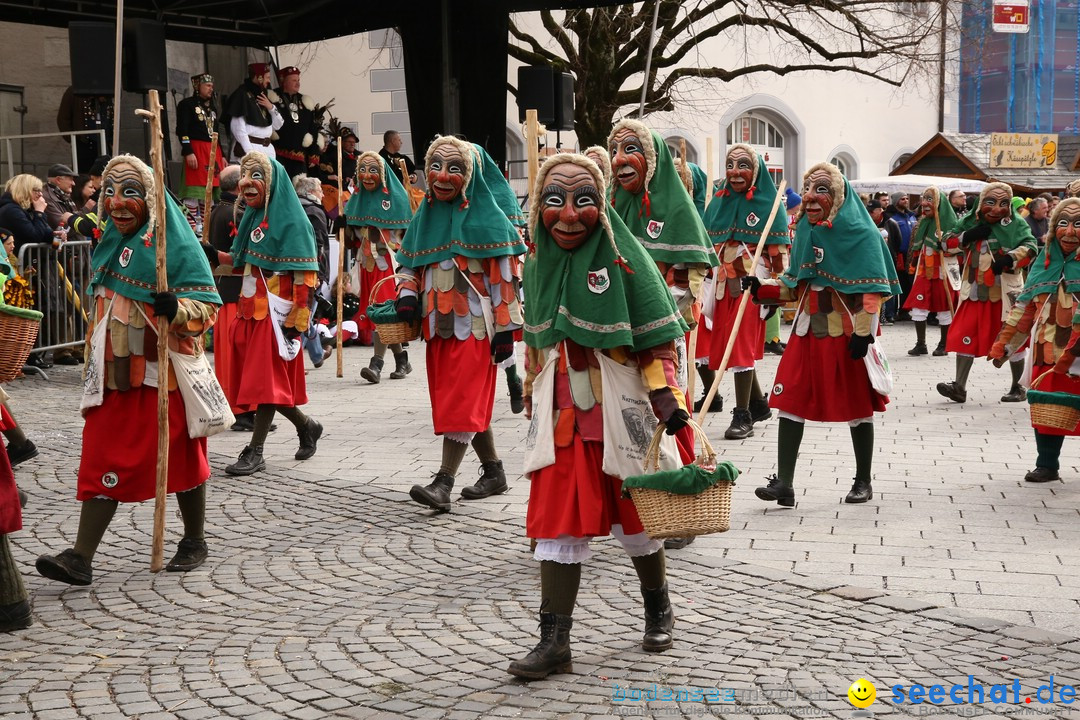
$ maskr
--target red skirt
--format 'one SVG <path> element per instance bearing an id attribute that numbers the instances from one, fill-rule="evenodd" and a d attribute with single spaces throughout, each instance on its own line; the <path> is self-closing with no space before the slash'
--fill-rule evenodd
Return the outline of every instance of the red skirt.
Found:
<path id="1" fill-rule="evenodd" d="M 527 536 L 537 539 L 554 539 L 563 534 L 577 538 L 609 536 L 613 524 L 620 524 L 625 534 L 635 534 L 644 531 L 633 502 L 621 497 L 622 480 L 603 473 L 603 444 L 598 442 L 586 442 L 575 432 L 571 446 L 555 448 L 555 463 L 532 473 L 526 525 Z"/>
<path id="2" fill-rule="evenodd" d="M 210 141 L 192 140 L 190 144 L 197 161 L 196 169 L 190 168 L 185 161 L 183 165 L 185 170 L 184 181 L 185 186 L 205 187 L 207 180 L 207 168 L 211 146 Z M 216 170 L 212 187 L 219 187 L 219 179 L 218 175 L 225 166 L 225 160 L 219 147 L 215 155 Z"/>
<path id="3" fill-rule="evenodd" d="M 946 282 L 941 280 L 932 280 L 920 273 L 915 280 L 903 307 L 908 310 L 915 309 L 924 310 L 932 313 L 943 312 L 951 312 L 957 302 L 957 293 L 948 288 Z M 949 294 L 952 298 L 952 304 L 949 303 Z"/>
<path id="4" fill-rule="evenodd" d="M 764 357 L 765 322 L 760 316 L 760 306 L 748 301 L 727 367 L 753 367 L 756 361 Z M 711 346 L 709 350 L 709 367 L 714 370 L 719 368 L 733 327 L 742 294 L 728 294 L 723 299 L 717 299 L 713 319 L 713 330 L 711 334 Z"/>
<path id="5" fill-rule="evenodd" d="M 490 426 L 497 378 L 497 368 L 491 361 L 490 344 L 488 340 L 478 340 L 472 336 L 461 342 L 454 338 L 446 339 L 436 336 L 427 342 L 426 359 L 429 393 L 435 435 L 454 432 L 482 432 Z"/>
<path id="6" fill-rule="evenodd" d="M 1001 317 L 1001 301 L 983 301 L 967 300 L 961 304 L 956 312 L 947 337 L 946 350 L 950 353 L 960 353 L 977 357 L 986 357 L 997 338 L 1003 324 Z"/>
<path id="7" fill-rule="evenodd" d="M 1072 395 L 1080 395 L 1080 378 L 1062 373 L 1056 373 L 1052 371 L 1053 366 L 1047 365 L 1034 366 L 1032 373 L 1032 384 L 1038 378 L 1045 374 L 1050 375 L 1034 389 L 1040 392 L 1049 392 L 1066 393 Z M 1063 436 L 1080 436 L 1080 428 L 1073 430 L 1065 430 L 1044 426 L 1032 422 L 1032 427 L 1041 434 Z"/>
<path id="8" fill-rule="evenodd" d="M 876 412 L 884 412 L 888 398 L 874 391 L 871 385 L 864 361 L 851 359 L 846 336 L 818 338 L 809 332 L 803 336 L 792 333 L 778 367 L 769 402 L 770 407 L 811 421 L 824 422 L 843 422 L 870 417 Z"/>
<path id="9" fill-rule="evenodd" d="M 303 362 L 304 352 L 288 362 L 280 357 L 271 318 L 260 320 L 245 318 L 234 319 L 232 335 L 233 354 L 230 371 L 230 386 L 234 396 L 229 399 L 243 412 L 255 410 L 258 405 L 269 404 L 293 407 L 308 404 Z"/>
<path id="10" fill-rule="evenodd" d="M 0 535 L 14 533 L 22 528 L 22 521 L 21 510 L 12 468 L 7 453 L 6 447 L 0 447 Z M 15 428 L 15 422 L 4 406 L 0 404 L 0 431 Z"/>
<path id="11" fill-rule="evenodd" d="M 234 350 L 232 342 L 232 328 L 236 320 L 237 308 L 237 303 L 223 303 L 219 310 L 213 329 L 214 335 L 214 366 L 215 374 L 230 405 L 231 410 L 235 413 L 242 412 L 236 404 L 235 399 L 236 393 L 231 381 L 231 374 L 234 361 Z"/>
<path id="12" fill-rule="evenodd" d="M 374 300 L 370 300 L 372 289 L 377 282 L 393 274 L 392 265 L 385 270 L 380 270 L 377 266 L 371 271 L 359 270 L 360 286 L 358 296 L 361 300 L 360 309 L 353 318 L 357 324 L 361 344 L 366 345 L 373 344 L 374 323 L 367 317 L 366 310 L 369 304 L 377 304 L 386 300 L 392 300 L 396 298 L 396 290 L 394 282 L 387 282 L 382 284 L 376 293 Z"/>
<path id="13" fill-rule="evenodd" d="M 695 360 L 701 360 L 710 357 L 713 332 L 705 325 L 703 318 L 698 325 L 697 343 L 695 348 L 694 357 Z"/>
<path id="14" fill-rule="evenodd" d="M 103 404 L 88 411 L 85 418 L 81 460 L 78 475 L 77 499 L 82 502 L 101 495 L 123 502 L 140 502 L 154 498 L 156 494 L 157 436 L 157 388 L 144 385 L 127 391 L 105 390 Z M 183 397 L 177 389 L 169 393 L 169 440 L 168 493 L 187 491 L 204 483 L 210 476 L 206 438 L 193 439 L 188 436 Z"/>

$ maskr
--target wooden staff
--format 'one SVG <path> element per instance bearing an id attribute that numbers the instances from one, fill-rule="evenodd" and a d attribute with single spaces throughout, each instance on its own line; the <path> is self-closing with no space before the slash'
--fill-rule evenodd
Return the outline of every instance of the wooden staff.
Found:
<path id="1" fill-rule="evenodd" d="M 697 418 L 698 425 L 703 425 L 710 405 L 727 368 L 733 348 L 750 296 L 749 287 L 742 294 L 735 319 L 729 335 L 720 366 L 703 402 L 702 408 Z M 751 271 L 755 273 L 771 226 L 784 199 L 784 191 L 787 185 L 784 179 L 778 188 L 776 199 L 763 229 L 752 260 Z M 718 271 L 717 276 L 717 282 L 726 281 Z M 714 321 L 713 332 L 718 332 L 718 327 Z"/>
<path id="2" fill-rule="evenodd" d="M 713 139 L 711 136 L 706 138 L 706 147 L 707 161 L 706 178 L 707 176 L 705 203 L 707 207 L 711 201 L 713 195 L 714 161 L 713 153 L 714 149 Z"/>
<path id="3" fill-rule="evenodd" d="M 948 274 L 945 265 L 945 254 L 941 247 L 941 243 L 943 239 L 943 234 L 941 229 L 940 218 L 937 213 L 937 209 L 935 206 L 935 216 L 936 236 L 938 243 L 939 274 L 943 276 L 941 278 L 950 310 L 950 314 L 955 315 L 955 309 L 952 297 L 952 288 L 948 278 Z M 920 253 L 919 264 L 917 267 L 917 272 L 923 260 L 922 253 Z"/>
<path id="4" fill-rule="evenodd" d="M 687 382 L 687 395 L 686 402 L 691 408 L 696 388 L 696 362 L 695 358 L 698 335 L 698 328 L 700 321 L 700 306 L 699 304 L 698 320 L 690 332 L 686 350 Z M 680 154 L 684 169 L 693 177 L 687 158 L 687 147 L 685 138 L 680 138 Z M 693 189 L 692 184 L 690 192 L 693 201 Z"/>
<path id="5" fill-rule="evenodd" d="M 538 144 L 540 127 L 536 110 L 526 110 L 526 133 L 527 161 L 527 172 L 528 182 L 527 195 L 532 193 L 539 167 L 539 149 Z M 534 199 L 530 197 L 529 208 L 533 207 L 532 203 Z"/>
<path id="6" fill-rule="evenodd" d="M 155 499 L 151 564 L 151 572 L 160 572 L 163 566 L 163 554 L 166 498 L 167 494 L 169 436 L 168 359 L 168 319 L 163 316 L 157 316 L 158 388 L 158 438 Z M 152 144 L 150 153 L 155 182 L 156 225 L 154 235 L 157 292 L 168 292 L 166 253 L 167 208 L 165 194 L 165 178 L 163 154 L 163 138 L 160 115 L 162 107 L 156 90 L 149 90 L 149 110 L 137 109 L 136 114 L 149 120 Z"/>
<path id="7" fill-rule="evenodd" d="M 336 377 L 343 378 L 343 282 L 345 253 L 344 236 L 344 208 L 341 203 L 343 191 L 342 172 L 342 153 L 343 137 L 339 136 L 337 140 L 337 163 L 338 215 L 340 226 L 338 232 L 338 267 L 336 287 L 336 307 L 337 329 L 336 336 L 337 354 Z"/>
<path id="8" fill-rule="evenodd" d="M 218 145 L 218 132 L 213 132 L 211 138 L 211 145 L 207 170 L 207 179 L 205 189 L 205 194 L 203 216 L 203 233 L 204 239 L 208 234 L 208 227 L 209 217 L 212 205 L 213 193 L 213 183 L 215 175 L 216 150 Z"/>

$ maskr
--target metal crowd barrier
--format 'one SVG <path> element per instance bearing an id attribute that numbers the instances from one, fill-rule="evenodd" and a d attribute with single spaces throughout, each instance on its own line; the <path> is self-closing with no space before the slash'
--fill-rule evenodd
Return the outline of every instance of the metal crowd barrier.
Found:
<path id="1" fill-rule="evenodd" d="M 28 244 L 21 247 L 18 254 L 19 272 L 30 284 L 35 296 L 35 308 L 43 313 L 42 324 L 32 353 L 79 347 L 85 343 L 88 326 L 85 304 L 85 293 L 91 281 L 91 241 L 67 241 L 57 248 L 48 243 Z"/>

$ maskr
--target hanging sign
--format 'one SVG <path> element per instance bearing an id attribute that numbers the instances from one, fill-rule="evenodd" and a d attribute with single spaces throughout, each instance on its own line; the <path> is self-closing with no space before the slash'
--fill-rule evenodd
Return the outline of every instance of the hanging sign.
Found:
<path id="1" fill-rule="evenodd" d="M 1025 0 L 993 0 L 993 31 L 1005 33 L 1027 33 L 1029 29 L 1029 2 Z"/>

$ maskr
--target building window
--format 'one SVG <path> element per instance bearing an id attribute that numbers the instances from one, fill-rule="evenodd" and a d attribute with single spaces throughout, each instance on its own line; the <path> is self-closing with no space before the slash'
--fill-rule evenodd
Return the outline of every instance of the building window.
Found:
<path id="1" fill-rule="evenodd" d="M 784 176 L 784 153 L 785 137 L 783 131 L 772 123 L 750 112 L 735 119 L 727 128 L 727 146 L 738 143 L 751 145 L 765 159 L 766 167 L 774 182 L 779 185 Z"/>
<path id="2" fill-rule="evenodd" d="M 909 153 L 904 153 L 897 157 L 892 166 L 890 170 L 894 170 L 908 161 L 912 157 L 912 153 L 908 152 Z"/>
<path id="3" fill-rule="evenodd" d="M 681 153 L 680 149 L 682 142 L 687 139 L 680 135 L 673 135 L 665 138 L 665 142 L 673 158 L 681 157 Z M 693 163 L 697 163 L 697 151 L 691 142 L 686 141 L 686 149 L 687 161 Z"/>
<path id="4" fill-rule="evenodd" d="M 849 152 L 844 151 L 834 153 L 829 160 L 830 163 L 836 166 L 846 179 L 853 180 L 858 178 L 858 164 L 856 158 Z"/>

